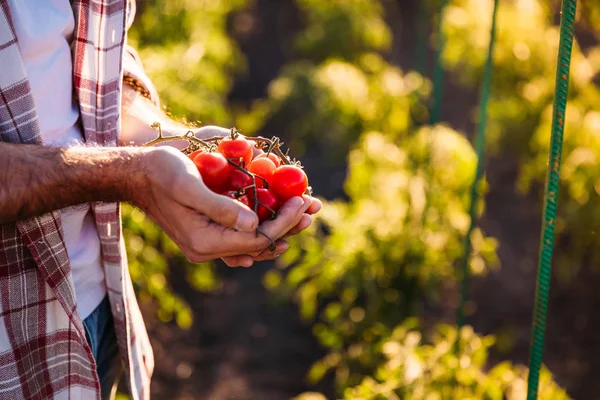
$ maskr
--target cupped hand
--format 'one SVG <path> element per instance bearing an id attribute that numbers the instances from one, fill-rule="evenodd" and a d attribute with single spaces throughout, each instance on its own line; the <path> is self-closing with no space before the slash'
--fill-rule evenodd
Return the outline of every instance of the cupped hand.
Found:
<path id="1" fill-rule="evenodd" d="M 266 250 L 257 255 L 245 254 L 227 257 L 224 257 L 223 260 L 228 266 L 233 267 L 243 266 L 244 267 L 248 267 L 252 266 L 254 262 L 258 261 L 271 260 L 277 258 L 287 250 L 289 246 L 285 240 L 281 239 L 276 241 L 276 247 L 275 251 Z M 304 200 L 310 204 L 300 219 L 298 223 L 285 234 L 283 238 L 299 234 L 310 226 L 312 222 L 312 215 L 320 211 L 322 207 L 322 203 L 319 199 L 308 196 L 303 196 Z"/>
<path id="2" fill-rule="evenodd" d="M 283 240 L 278 240 L 275 252 L 265 251 L 256 257 L 246 254 L 228 257 L 224 258 L 225 263 L 231 267 L 235 267 L 239 266 L 250 267 L 256 261 L 271 260 L 278 257 L 288 249 L 288 244 Z M 320 200 L 310 196 L 311 204 L 296 226 L 289 231 L 286 236 L 296 235 L 306 229 L 311 225 L 312 221 L 311 215 L 318 213 L 323 205 Z M 195 131 L 195 135 L 202 139 L 218 136 L 223 137 L 229 135 L 230 130 L 219 126 L 212 125 L 208 125 L 202 127 Z M 258 148 L 254 147 L 254 154 L 255 158 L 261 152 Z"/>
<path id="3" fill-rule="evenodd" d="M 252 266 L 255 261 L 260 261 L 273 259 L 279 256 L 289 248 L 288 244 L 283 240 L 278 240 L 275 252 L 267 250 L 257 256 L 253 256 L 245 254 L 222 258 L 229 267 L 243 266 L 248 267 Z M 319 212 L 322 207 L 322 202 L 315 198 L 309 197 L 311 204 L 296 226 L 289 231 L 286 236 L 296 235 L 309 227 L 313 221 L 311 216 Z M 200 138 L 208 138 L 218 136 L 224 137 L 230 134 L 230 129 L 211 125 L 202 127 L 195 131 L 195 135 Z M 256 156 L 261 152 L 258 148 L 254 147 L 254 156 Z"/>
<path id="4" fill-rule="evenodd" d="M 168 147 L 147 149 L 143 154 L 142 165 L 147 180 L 140 183 L 132 197 L 132 202 L 146 212 L 180 248 L 186 257 L 193 262 L 201 262 L 218 258 L 245 255 L 258 258 L 268 249 L 273 241 L 277 241 L 303 224 L 304 215 L 314 202 L 309 196 L 292 198 L 282 206 L 276 219 L 263 223 L 260 227 L 262 234 L 257 235 L 255 231 L 258 225 L 258 218 L 248 207 L 237 201 L 210 191 L 204 184 L 194 164 L 180 152 Z M 283 244 L 278 241 L 275 253 L 281 252 Z"/>

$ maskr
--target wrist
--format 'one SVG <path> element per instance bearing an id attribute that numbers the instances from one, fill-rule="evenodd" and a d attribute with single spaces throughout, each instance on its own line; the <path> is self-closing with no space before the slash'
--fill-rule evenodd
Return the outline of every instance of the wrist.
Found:
<path id="1" fill-rule="evenodd" d="M 167 195 L 172 195 L 177 189 L 178 183 L 182 175 L 186 174 L 188 168 L 195 168 L 188 158 L 179 151 L 169 146 L 146 147 L 144 148 L 136 148 L 137 151 L 128 163 L 128 168 L 131 172 L 132 176 L 130 183 L 125 186 L 127 201 L 145 211 L 160 197 Z"/>
<path id="2" fill-rule="evenodd" d="M 110 165 L 113 170 L 113 180 L 116 190 L 121 201 L 130 203 L 140 207 L 141 199 L 143 199 L 148 186 L 148 170 L 147 166 L 151 163 L 148 160 L 155 149 L 142 147 L 123 147 L 118 150 L 118 155 L 114 158 L 118 160 Z"/>
<path id="3" fill-rule="evenodd" d="M 134 202 L 139 195 L 138 193 L 144 186 L 145 180 L 143 167 L 145 155 L 149 149 L 136 147 L 102 148 L 74 147 L 66 150 L 62 157 L 67 170 L 74 166 L 72 175 L 65 184 L 86 187 L 90 201 L 121 202 Z"/>

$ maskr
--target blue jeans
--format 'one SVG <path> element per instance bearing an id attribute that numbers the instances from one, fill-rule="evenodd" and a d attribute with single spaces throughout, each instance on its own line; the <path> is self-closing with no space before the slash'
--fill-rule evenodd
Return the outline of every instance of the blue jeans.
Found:
<path id="1" fill-rule="evenodd" d="M 83 322 L 87 340 L 96 361 L 97 372 L 100 382 L 102 399 L 109 399 L 113 398 L 116 392 L 118 380 L 121 370 L 122 365 L 116 338 L 114 323 L 107 295 L 100 304 Z"/>

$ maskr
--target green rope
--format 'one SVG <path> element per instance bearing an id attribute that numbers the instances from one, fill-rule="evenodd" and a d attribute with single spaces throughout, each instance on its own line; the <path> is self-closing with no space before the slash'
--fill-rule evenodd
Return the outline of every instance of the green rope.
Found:
<path id="1" fill-rule="evenodd" d="M 445 39 L 442 32 L 443 12 L 448 1 L 449 0 L 441 0 L 441 2 L 438 20 L 434 61 L 433 82 L 433 103 L 430 112 L 430 124 L 433 125 L 440 121 L 443 96 L 444 72 L 441 57 L 445 44 Z"/>
<path id="2" fill-rule="evenodd" d="M 487 121 L 487 107 L 491 89 L 493 65 L 493 55 L 496 36 L 497 15 L 499 0 L 495 0 L 492 16 L 492 22 L 490 34 L 490 39 L 481 90 L 479 110 L 479 118 L 477 132 L 475 140 L 475 147 L 477 158 L 477 164 L 475 177 L 471 189 L 470 220 L 470 224 L 464 240 L 464 254 L 462 260 L 462 275 L 461 295 L 459 305 L 457 312 L 457 324 L 459 329 L 463 327 L 465 321 L 464 310 L 465 304 L 468 294 L 470 271 L 469 263 L 471 251 L 471 235 L 477 221 L 476 211 L 479 198 L 479 186 L 484 173 L 484 150 Z"/>
<path id="3" fill-rule="evenodd" d="M 560 30 L 560 41 L 557 65 L 556 84 L 553 111 L 551 143 L 546 181 L 542 227 L 542 234 L 540 240 L 540 251 L 532 332 L 532 343 L 529 368 L 527 400 L 537 399 L 540 369 L 542 363 L 546 320 L 551 274 L 551 267 L 557 204 L 558 200 L 561 158 L 565 118 L 568 94 L 571 54 L 574 35 L 574 28 L 576 9 L 576 0 L 563 0 Z"/>

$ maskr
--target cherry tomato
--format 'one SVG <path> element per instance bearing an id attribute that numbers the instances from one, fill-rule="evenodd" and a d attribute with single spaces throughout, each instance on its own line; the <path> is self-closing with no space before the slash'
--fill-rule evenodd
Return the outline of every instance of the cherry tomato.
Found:
<path id="1" fill-rule="evenodd" d="M 279 167 L 281 165 L 281 161 L 279 157 L 275 154 L 273 153 L 269 153 L 267 156 L 267 153 L 262 153 L 255 157 L 255 159 L 263 158 L 267 158 L 271 160 L 275 165 L 275 167 Z"/>
<path id="2" fill-rule="evenodd" d="M 261 188 L 257 190 L 257 198 L 259 203 L 257 213 L 260 222 L 268 220 L 275 216 L 273 212 L 275 212 L 280 208 L 280 204 L 276 196 L 268 189 Z"/>
<path id="3" fill-rule="evenodd" d="M 263 157 L 261 158 L 257 158 L 252 161 L 248 167 L 248 171 L 249 171 L 265 179 L 269 183 L 272 176 L 276 168 L 275 163 L 268 158 Z M 262 179 L 256 178 L 256 183 L 257 187 L 264 187 L 264 182 Z"/>
<path id="4" fill-rule="evenodd" d="M 235 190 L 230 190 L 223 193 L 222 194 L 226 196 L 236 200 L 242 203 L 248 207 L 253 210 L 253 204 L 251 207 L 251 204 L 250 199 L 248 195 L 243 195 L 238 197 L 238 192 Z"/>
<path id="5" fill-rule="evenodd" d="M 245 188 L 252 185 L 252 178 L 244 172 L 237 169 L 235 169 L 230 173 L 227 185 L 228 189 L 236 190 L 240 189 Z"/>
<path id="6" fill-rule="evenodd" d="M 200 153 L 193 160 L 199 171 L 205 184 L 213 191 L 220 192 L 220 188 L 224 186 L 227 181 L 231 171 L 230 166 L 226 158 L 221 153 Z"/>
<path id="7" fill-rule="evenodd" d="M 245 197 L 248 204 L 247 204 L 250 209 L 254 211 L 254 207 L 255 203 L 254 198 L 255 200 L 254 194 L 254 190 L 252 189 L 250 189 L 246 191 L 244 197 Z"/>
<path id="8" fill-rule="evenodd" d="M 197 155 L 201 154 L 205 152 L 205 150 L 201 149 L 199 149 L 189 154 L 188 157 L 189 158 L 193 161 Z"/>
<path id="9" fill-rule="evenodd" d="M 295 196 L 302 196 L 308 188 L 308 180 L 304 171 L 300 167 L 289 165 L 284 165 L 277 168 L 273 174 L 270 182 L 270 188 L 281 201 L 286 201 Z"/>
<path id="10" fill-rule="evenodd" d="M 245 205 L 252 210 L 253 210 L 254 206 L 250 200 L 250 198 L 248 195 L 244 195 L 236 199 Z"/>
<path id="11" fill-rule="evenodd" d="M 243 166 L 247 166 L 252 161 L 253 155 L 253 148 L 251 143 L 242 137 L 239 136 L 235 138 L 227 137 L 222 139 L 218 146 L 218 151 L 225 157 L 231 160 L 238 165 L 240 165 L 239 159 L 243 159 Z"/>

